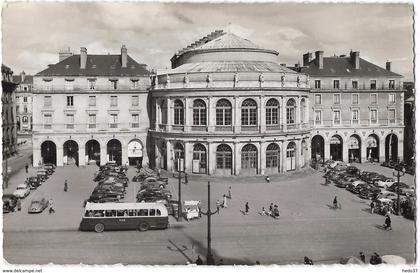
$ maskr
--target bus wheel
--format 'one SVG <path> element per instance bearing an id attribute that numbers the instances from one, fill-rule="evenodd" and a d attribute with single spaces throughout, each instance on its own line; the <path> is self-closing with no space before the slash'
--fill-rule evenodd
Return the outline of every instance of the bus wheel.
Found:
<path id="1" fill-rule="evenodd" d="M 100 233 L 104 231 L 104 225 L 101 223 L 97 223 L 94 227 L 95 232 Z"/>
<path id="2" fill-rule="evenodd" d="M 140 223 L 139 228 L 140 231 L 147 231 L 149 228 L 149 224 L 144 222 L 142 223 Z"/>

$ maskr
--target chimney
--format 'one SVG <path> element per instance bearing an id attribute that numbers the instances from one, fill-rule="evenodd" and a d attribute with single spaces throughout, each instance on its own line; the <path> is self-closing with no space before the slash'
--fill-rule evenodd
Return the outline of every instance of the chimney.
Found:
<path id="1" fill-rule="evenodd" d="M 21 78 L 21 83 L 23 83 L 25 81 L 25 77 L 26 75 L 24 71 L 23 70 L 20 74 Z"/>
<path id="2" fill-rule="evenodd" d="M 351 63 L 352 63 L 354 68 L 356 69 L 360 69 L 360 52 L 358 51 L 353 51 L 351 52 L 350 53 Z"/>
<path id="3" fill-rule="evenodd" d="M 121 62 L 122 68 L 126 68 L 127 66 L 127 49 L 124 44 L 123 46 L 122 44 L 121 51 Z"/>
<path id="4" fill-rule="evenodd" d="M 69 57 L 73 55 L 73 54 L 74 53 L 70 52 L 70 48 L 68 46 L 67 48 L 59 51 L 59 62 L 60 62 Z"/>
<path id="5" fill-rule="evenodd" d="M 387 71 L 391 71 L 391 63 L 393 62 L 387 61 L 386 64 L 386 69 Z"/>
<path id="6" fill-rule="evenodd" d="M 323 69 L 323 56 L 324 52 L 322 51 L 317 51 L 315 52 L 315 56 L 316 64 L 317 64 L 319 69 Z"/>
<path id="7" fill-rule="evenodd" d="M 84 69 L 86 68 L 87 58 L 87 49 L 85 47 L 81 47 L 80 50 L 80 69 Z"/>
<path id="8" fill-rule="evenodd" d="M 309 64 L 312 59 L 312 53 L 308 52 L 309 53 L 303 54 L 303 66 L 309 66 Z"/>

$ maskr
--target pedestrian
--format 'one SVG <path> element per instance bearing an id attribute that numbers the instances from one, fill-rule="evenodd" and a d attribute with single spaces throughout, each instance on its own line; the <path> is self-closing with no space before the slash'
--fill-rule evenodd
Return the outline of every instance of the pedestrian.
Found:
<path id="1" fill-rule="evenodd" d="M 220 259 L 218 265 L 221 266 L 219 265 L 224 265 L 224 263 L 223 259 Z"/>
<path id="2" fill-rule="evenodd" d="M 375 206 L 375 202 L 374 204 L 373 199 L 370 204 L 371 215 L 372 214 L 374 213 Z"/>
<path id="3" fill-rule="evenodd" d="M 272 215 L 275 219 L 279 218 L 279 210 L 277 205 L 275 205 L 273 211 Z"/>
<path id="4" fill-rule="evenodd" d="M 49 214 L 55 213 L 55 211 L 52 205 L 51 205 L 49 209 Z"/>
<path id="5" fill-rule="evenodd" d="M 313 261 L 308 257 L 306 255 L 304 258 L 304 264 L 307 265 L 313 265 Z"/>
<path id="6" fill-rule="evenodd" d="M 227 202 L 227 197 L 224 193 L 223 198 L 223 206 L 222 204 L 223 208 L 227 208 L 228 207 Z"/>
<path id="7" fill-rule="evenodd" d="M 28 173 L 29 165 L 27 163 L 25 166 L 26 173 Z"/>
<path id="8" fill-rule="evenodd" d="M 260 213 L 260 215 L 266 216 L 270 214 L 264 209 L 266 208 L 262 207 L 262 209 Z"/>
<path id="9" fill-rule="evenodd" d="M 359 255 L 360 259 L 363 263 L 367 262 L 365 260 L 365 256 L 362 251 L 361 253 L 360 251 Z"/>
<path id="10" fill-rule="evenodd" d="M 270 178 L 267 174 L 265 181 L 266 180 L 267 183 L 270 183 Z"/>
<path id="11" fill-rule="evenodd" d="M 67 192 L 68 190 L 68 184 L 67 180 L 65 180 L 64 185 L 64 192 Z"/>
<path id="12" fill-rule="evenodd" d="M 256 265 L 260 265 L 260 261 L 258 259 L 256 262 Z"/>
<path id="13" fill-rule="evenodd" d="M 185 173 L 185 184 L 188 184 L 188 175 L 189 174 Z"/>
<path id="14" fill-rule="evenodd" d="M 391 223 L 391 219 L 389 215 L 386 215 L 385 224 L 384 226 L 385 230 L 392 230 Z"/>
<path id="15" fill-rule="evenodd" d="M 248 215 L 249 211 L 249 206 L 248 202 L 246 202 L 245 207 L 245 214 Z"/>
<path id="16" fill-rule="evenodd" d="M 220 207 L 221 205 L 219 200 L 216 201 L 217 213 L 219 214 Z"/>
<path id="17" fill-rule="evenodd" d="M 197 266 L 198 265 L 203 265 L 203 262 L 200 256 L 199 255 L 195 262 Z"/>
<path id="18" fill-rule="evenodd" d="M 337 196 L 335 196 L 333 202 L 333 208 L 336 209 L 338 208 L 338 205 Z"/>
<path id="19" fill-rule="evenodd" d="M 53 205 L 53 200 L 51 197 L 48 202 L 48 204 L 51 208 Z"/>
<path id="20" fill-rule="evenodd" d="M 228 198 L 231 199 L 232 197 L 231 186 L 229 186 L 228 193 Z"/>
<path id="21" fill-rule="evenodd" d="M 22 200 L 18 199 L 16 205 L 18 211 L 21 211 L 21 201 Z"/>
<path id="22" fill-rule="evenodd" d="M 158 176 L 159 180 L 161 177 L 161 170 L 159 167 L 157 171 Z"/>
<path id="23" fill-rule="evenodd" d="M 274 206 L 272 202 L 269 207 L 269 215 L 272 216 L 273 214 L 273 212 Z"/>

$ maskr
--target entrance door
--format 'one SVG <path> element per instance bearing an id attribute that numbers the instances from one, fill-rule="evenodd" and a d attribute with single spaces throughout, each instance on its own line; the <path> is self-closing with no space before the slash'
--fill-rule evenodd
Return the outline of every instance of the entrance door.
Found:
<path id="1" fill-rule="evenodd" d="M 330 149 L 331 159 L 337 161 L 342 161 L 343 159 L 342 153 L 343 151 L 343 143 L 342 139 L 339 135 L 335 135 L 331 138 L 330 143 Z"/>
<path id="2" fill-rule="evenodd" d="M 216 174 L 219 175 L 231 175 L 232 173 L 232 151 L 229 145 L 225 144 L 222 144 L 217 147 L 216 154 Z"/>
<path id="3" fill-rule="evenodd" d="M 288 144 L 286 154 L 286 171 L 291 171 L 296 169 L 296 146 L 294 142 L 292 142 Z"/>
<path id="4" fill-rule="evenodd" d="M 193 169 L 193 173 L 200 173 L 204 174 L 207 173 L 207 156 L 206 149 L 204 145 L 198 143 L 194 145 L 193 152 L 193 164 L 192 162 Z"/>
<path id="5" fill-rule="evenodd" d="M 144 165 L 142 164 L 143 158 L 143 146 L 139 140 L 135 139 L 133 140 L 131 140 L 128 145 L 128 153 L 129 165 L 131 166 Z"/>
<path id="6" fill-rule="evenodd" d="M 258 173 L 257 168 L 258 168 L 257 153 L 258 155 L 257 149 L 254 145 L 250 144 L 246 144 L 242 149 L 241 154 L 241 171 L 243 174 L 254 175 Z"/>

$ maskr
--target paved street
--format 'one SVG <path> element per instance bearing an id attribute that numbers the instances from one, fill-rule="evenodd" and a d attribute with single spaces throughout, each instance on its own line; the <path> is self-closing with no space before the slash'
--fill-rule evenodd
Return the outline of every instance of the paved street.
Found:
<path id="1" fill-rule="evenodd" d="M 392 216 L 393 230 L 388 232 L 378 228 L 385 221 L 383 216 L 369 213 L 367 201 L 361 199 L 347 191 L 333 186 L 324 186 L 321 174 L 308 169 L 304 173 L 273 177 L 270 184 L 265 183 L 263 177 L 237 178 L 209 178 L 212 182 L 212 204 L 214 210 L 216 199 L 222 200 L 222 196 L 231 185 L 233 199 L 228 200 L 228 208 L 221 210 L 219 215 L 215 215 L 212 220 L 213 250 L 216 259 L 223 258 L 226 264 L 254 264 L 257 259 L 263 264 L 272 264 L 301 263 L 304 255 L 309 256 L 317 263 L 336 263 L 341 257 L 356 255 L 363 250 L 368 258 L 375 251 L 382 255 L 389 254 L 401 255 L 410 262 L 414 262 L 415 238 L 414 222 L 398 216 Z M 171 227 L 166 230 L 158 230 L 145 232 L 131 231 L 105 232 L 101 234 L 77 231 L 83 209 L 82 203 L 89 195 L 95 185 L 92 179 L 97 167 L 93 166 L 81 167 L 68 166 L 57 169 L 56 173 L 24 201 L 21 212 L 4 215 L 4 258 L 11 263 L 61 263 L 112 264 L 116 263 L 133 264 L 184 264 L 189 259 L 195 260 L 198 254 L 205 258 L 206 248 L 206 218 L 178 223 L 171 217 Z M 205 211 L 207 198 L 207 178 L 190 177 L 188 185 L 182 184 L 182 200 L 201 200 Z M 53 198 L 56 214 L 49 215 L 47 211 L 38 215 L 27 215 L 28 202 L 34 197 L 43 195 L 47 198 Z M 280 206 L 280 220 L 257 214 L 263 206 L 268 207 L 271 202 Z M 130 183 L 125 201 L 133 201 L 138 183 Z M 23 169 L 11 178 L 14 185 L 23 180 L 26 175 Z M 336 194 L 342 206 L 342 210 L 334 210 L 329 207 Z M 177 180 L 171 177 L 169 186 L 177 199 Z M 70 191 L 66 193 L 62 190 L 64 179 L 70 180 Z M 365 165 L 387 175 L 388 169 L 378 166 Z M 249 215 L 243 215 L 244 205 L 248 200 L 251 210 Z M 129 173 L 130 181 L 134 173 L 134 169 L 130 168 Z M 410 175 L 403 178 L 410 181 Z"/>

